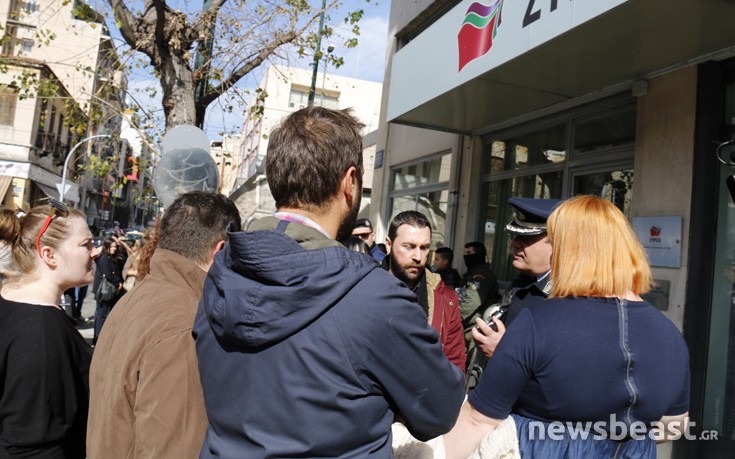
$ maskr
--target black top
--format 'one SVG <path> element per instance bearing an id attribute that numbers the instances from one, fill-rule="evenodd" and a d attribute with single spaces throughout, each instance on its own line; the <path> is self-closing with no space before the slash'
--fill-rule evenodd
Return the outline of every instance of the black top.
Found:
<path id="1" fill-rule="evenodd" d="M 466 313 L 461 309 L 463 321 L 463 326 L 466 328 L 474 323 L 473 316 L 475 313 L 482 314 L 489 306 L 498 302 L 501 298 L 498 283 L 495 275 L 488 263 L 481 263 L 474 266 L 467 271 L 463 277 L 464 287 L 469 289 L 472 283 L 480 296 L 481 304 L 475 311 Z"/>
<path id="2" fill-rule="evenodd" d="M 461 277 L 458 271 L 452 268 L 447 269 L 443 270 L 436 271 L 441 277 L 442 281 L 449 287 L 453 289 L 461 286 Z"/>
<path id="3" fill-rule="evenodd" d="M 58 308 L 8 301 L 0 296 L 0 457 L 39 458 L 85 458 L 86 424 L 89 398 L 88 375 L 92 351 L 65 313 Z"/>
<path id="4" fill-rule="evenodd" d="M 600 421 L 609 423 L 613 414 L 617 421 L 630 425 L 634 420 L 649 423 L 665 415 L 680 415 L 689 410 L 689 371 L 687 347 L 679 331 L 662 313 L 646 302 L 621 302 L 613 298 L 543 299 L 529 305 L 519 313 L 500 342 L 477 387 L 469 396 L 469 402 L 482 413 L 495 419 L 503 419 L 513 412 L 526 417 L 547 421 Z"/>

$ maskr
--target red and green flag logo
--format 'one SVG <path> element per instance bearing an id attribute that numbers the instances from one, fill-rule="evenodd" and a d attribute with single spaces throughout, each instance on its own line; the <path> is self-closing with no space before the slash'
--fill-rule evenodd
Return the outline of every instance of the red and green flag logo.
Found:
<path id="1" fill-rule="evenodd" d="M 471 4 L 466 13 L 462 26 L 458 35 L 459 59 L 459 72 L 468 63 L 486 54 L 491 48 L 498 29 L 501 23 L 501 17 L 503 2 L 505 0 L 496 0 L 488 6 L 479 2 L 475 2 Z"/>

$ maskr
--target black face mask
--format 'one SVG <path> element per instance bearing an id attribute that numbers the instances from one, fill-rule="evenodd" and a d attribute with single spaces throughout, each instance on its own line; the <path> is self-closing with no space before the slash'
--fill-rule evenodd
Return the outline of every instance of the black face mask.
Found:
<path id="1" fill-rule="evenodd" d="M 481 254 L 470 254 L 468 255 L 464 255 L 464 262 L 468 269 L 470 269 L 477 265 L 484 263 L 484 259 L 485 257 Z"/>

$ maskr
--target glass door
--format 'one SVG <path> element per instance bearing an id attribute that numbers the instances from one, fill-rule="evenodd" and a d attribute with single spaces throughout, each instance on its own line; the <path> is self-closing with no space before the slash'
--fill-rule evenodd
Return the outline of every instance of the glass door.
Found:
<path id="1" fill-rule="evenodd" d="M 578 170 L 572 169 L 571 174 L 572 178 L 571 182 L 572 188 L 570 195 L 586 194 L 601 197 L 613 203 L 630 219 L 631 204 L 633 197 L 634 172 L 632 166 L 629 167 L 623 166 L 604 170 Z"/>
<path id="2" fill-rule="evenodd" d="M 719 195 L 717 207 L 718 220 L 716 232 L 716 248 L 714 260 L 714 273 L 707 362 L 703 419 L 703 429 L 717 431 L 721 440 L 735 440 L 735 224 L 735 205 L 726 187 L 725 180 L 728 174 L 735 173 L 733 169 L 722 165 L 719 180 Z"/>

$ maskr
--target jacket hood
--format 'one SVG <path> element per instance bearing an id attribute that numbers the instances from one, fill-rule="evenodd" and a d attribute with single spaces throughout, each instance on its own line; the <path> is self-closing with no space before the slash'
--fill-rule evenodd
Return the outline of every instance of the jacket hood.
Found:
<path id="1" fill-rule="evenodd" d="M 379 266 L 372 256 L 351 251 L 315 230 L 296 223 L 289 223 L 285 232 L 274 229 L 257 230 L 230 234 L 228 242 L 216 258 L 208 274 L 202 299 L 202 306 L 214 333 L 219 339 L 247 348 L 261 348 L 278 342 L 298 332 L 332 308 L 363 278 Z M 269 217 L 267 224 L 275 225 L 271 220 L 278 221 Z"/>

